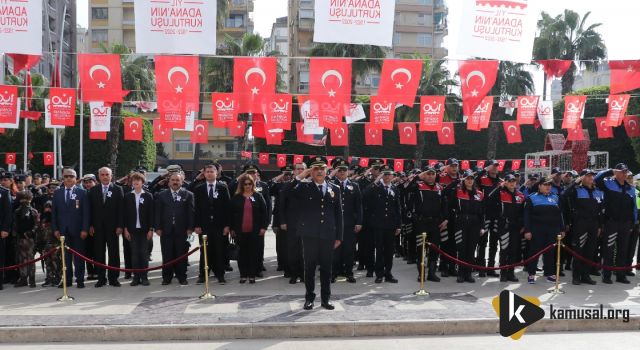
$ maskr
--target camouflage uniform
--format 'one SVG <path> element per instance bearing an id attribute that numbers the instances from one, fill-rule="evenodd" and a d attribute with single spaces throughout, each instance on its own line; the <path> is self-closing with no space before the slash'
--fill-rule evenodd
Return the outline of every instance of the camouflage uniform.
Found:
<path id="1" fill-rule="evenodd" d="M 51 213 L 45 209 L 45 211 L 41 217 L 41 223 L 38 230 L 38 246 L 41 247 L 41 254 L 44 254 L 54 248 L 59 247 L 59 241 L 54 235 L 50 225 L 51 219 Z M 61 277 L 61 267 L 60 252 L 58 251 L 43 260 L 45 268 L 46 274 L 45 282 L 42 286 L 56 286 L 60 283 Z"/>
<path id="2" fill-rule="evenodd" d="M 17 260 L 18 264 L 34 259 L 35 253 L 35 248 L 36 232 L 39 225 L 39 212 L 28 204 L 22 204 L 14 211 L 13 229 L 12 233 L 17 244 Z M 29 264 L 20 268 L 19 271 L 20 276 L 15 285 L 17 287 L 26 286 L 28 281 L 29 286 L 35 287 L 35 264 Z"/>

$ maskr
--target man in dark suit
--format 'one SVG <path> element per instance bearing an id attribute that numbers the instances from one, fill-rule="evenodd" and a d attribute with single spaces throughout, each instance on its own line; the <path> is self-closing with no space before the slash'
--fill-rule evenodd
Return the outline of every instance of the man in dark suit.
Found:
<path id="1" fill-rule="evenodd" d="M 226 248 L 225 240 L 228 240 L 230 215 L 229 211 L 230 205 L 230 196 L 227 185 L 217 180 L 217 167 L 213 164 L 207 164 L 203 171 L 205 181 L 196 186 L 193 192 L 195 200 L 195 232 L 199 235 L 201 247 L 203 243 L 201 235 L 208 235 L 207 259 L 209 264 L 209 271 L 204 271 L 205 266 L 204 249 L 200 249 L 199 277 L 196 283 L 200 284 L 205 282 L 205 274 L 212 270 L 221 285 L 226 283 L 224 276 L 225 272 Z"/>
<path id="2" fill-rule="evenodd" d="M 341 192 L 344 223 L 343 236 L 342 244 L 338 247 L 334 253 L 334 261 L 332 282 L 335 282 L 337 275 L 344 275 L 349 283 L 356 283 L 353 273 L 354 249 L 355 249 L 356 235 L 361 231 L 363 214 L 362 209 L 362 198 L 359 186 L 348 178 L 348 164 L 343 158 L 335 158 L 332 164 L 335 176 L 332 178 L 332 182 L 340 188 Z"/>
<path id="3" fill-rule="evenodd" d="M 11 207 L 12 207 L 11 202 L 10 193 L 7 189 L 0 187 L 0 267 L 4 267 L 5 261 L 5 255 L 6 245 L 12 226 L 12 216 L 13 218 Z M 4 278 L 3 273 L 0 273 L 0 291 L 4 287 L 2 286 Z"/>
<path id="4" fill-rule="evenodd" d="M 304 309 L 311 311 L 315 297 L 315 269 L 320 265 L 321 294 L 321 306 L 328 310 L 336 308 L 330 303 L 333 254 L 334 249 L 338 247 L 343 239 L 343 218 L 341 192 L 339 187 L 326 181 L 326 169 L 327 163 L 325 158 L 318 156 L 311 159 L 309 168 L 296 177 L 295 184 L 292 193 L 299 208 L 299 220 L 297 224 L 297 232 L 302 237 L 305 278 L 305 287 L 306 291 Z M 311 181 L 307 182 L 301 181 L 311 175 Z"/>
<path id="5" fill-rule="evenodd" d="M 51 226 L 56 238 L 61 236 L 65 236 L 65 243 L 70 247 L 84 255 L 86 250 L 85 241 L 88 235 L 90 219 L 90 205 L 87 193 L 84 189 L 76 186 L 76 171 L 70 168 L 63 169 L 63 175 L 64 181 L 62 187 L 55 191 L 52 206 L 52 219 Z M 85 265 L 83 260 L 77 256 L 73 256 L 73 264 L 72 265 L 71 253 L 66 252 L 65 257 L 67 269 L 66 272 L 66 280 L 67 286 L 71 285 L 73 270 L 73 265 L 75 265 L 75 275 L 78 288 L 84 288 L 84 281 Z"/>
<path id="6" fill-rule="evenodd" d="M 287 240 L 286 246 L 287 251 L 286 255 L 287 259 L 286 263 L 288 268 L 290 284 L 296 284 L 298 280 L 304 281 L 304 268 L 302 254 L 302 241 L 296 230 L 299 217 L 299 209 L 295 201 L 292 191 L 295 185 L 295 176 L 299 176 L 306 168 L 306 163 L 298 163 L 294 165 L 294 178 L 292 181 L 284 182 L 280 192 L 280 200 L 278 204 L 278 210 L 280 226 L 279 234 L 284 233 Z"/>
<path id="7" fill-rule="evenodd" d="M 138 269 L 144 269 L 148 268 L 149 246 L 148 242 L 152 240 L 154 220 L 154 206 L 153 197 L 151 193 L 144 190 L 145 177 L 143 173 L 135 172 L 130 176 L 133 189 L 127 192 L 124 197 L 124 207 L 123 211 L 124 233 L 125 239 L 130 242 L 131 252 L 132 267 Z M 147 287 L 149 283 L 146 271 L 139 273 L 135 273 L 130 286 L 136 286 L 140 284 Z"/>
<path id="8" fill-rule="evenodd" d="M 90 229 L 89 233 L 93 236 L 93 246 L 87 249 L 93 249 L 93 253 L 96 261 L 105 264 L 105 250 L 108 249 L 108 266 L 120 268 L 120 259 L 119 238 L 123 231 L 123 214 L 122 207 L 124 194 L 122 188 L 112 182 L 112 171 L 109 167 L 104 167 L 99 169 L 98 173 L 100 184 L 91 188 L 88 193 L 91 211 Z M 108 270 L 108 284 L 115 287 L 120 287 L 119 276 L 119 271 Z M 96 266 L 96 270 L 98 279 L 95 285 L 96 288 L 103 287 L 107 282 L 104 269 Z"/>
<path id="9" fill-rule="evenodd" d="M 193 193 L 183 188 L 184 175 L 180 172 L 174 172 L 168 178 L 169 184 L 169 188 L 162 191 L 155 196 L 155 223 L 156 233 L 160 236 L 163 264 L 181 256 L 187 253 L 188 249 L 185 243 L 186 239 L 192 234 L 194 226 L 194 200 Z M 162 285 L 169 285 L 174 275 L 182 286 L 188 284 L 186 273 L 187 267 L 186 258 L 172 266 L 164 268 L 162 271 L 163 280 Z"/>

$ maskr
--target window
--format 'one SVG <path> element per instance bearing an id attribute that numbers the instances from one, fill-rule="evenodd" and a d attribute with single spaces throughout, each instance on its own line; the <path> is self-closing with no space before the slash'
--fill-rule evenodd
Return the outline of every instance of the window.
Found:
<path id="1" fill-rule="evenodd" d="M 303 71 L 299 72 L 299 90 L 302 91 L 306 91 L 309 87 L 309 72 L 307 71 Z"/>
<path id="2" fill-rule="evenodd" d="M 421 5 L 431 5 L 433 4 L 433 0 L 418 0 L 418 4 Z"/>
<path id="3" fill-rule="evenodd" d="M 299 12 L 299 18 L 302 19 L 313 19 L 314 17 L 314 11 L 309 9 L 300 9 Z"/>
<path id="4" fill-rule="evenodd" d="M 227 141 L 225 144 L 225 157 L 230 158 L 235 157 L 236 153 L 236 147 L 237 143 L 234 141 Z"/>
<path id="5" fill-rule="evenodd" d="M 91 38 L 92 36 L 92 42 L 96 43 L 103 42 L 107 42 L 108 40 L 108 33 L 106 29 L 94 29 L 93 28 Z"/>
<path id="6" fill-rule="evenodd" d="M 92 8 L 92 19 L 108 19 L 108 9 L 106 8 Z"/>
<path id="7" fill-rule="evenodd" d="M 185 152 L 183 153 L 189 152 L 193 152 L 193 144 L 189 141 L 191 140 L 176 140 L 175 145 L 176 152 Z"/>
<path id="8" fill-rule="evenodd" d="M 395 32 L 393 36 L 393 45 L 399 45 L 402 39 L 402 37 L 401 33 Z"/>
<path id="9" fill-rule="evenodd" d="M 422 13 L 419 13 L 417 16 L 417 24 L 420 25 L 425 25 L 426 23 L 426 14 Z"/>
<path id="10" fill-rule="evenodd" d="M 237 15 L 233 14 L 235 15 L 230 15 L 226 20 L 226 22 L 225 27 L 230 28 L 240 28 L 244 26 L 244 15 Z"/>
<path id="11" fill-rule="evenodd" d="M 423 33 L 418 33 L 417 36 L 417 45 L 420 46 L 432 46 L 433 42 L 432 41 L 432 36 L 431 34 Z"/>

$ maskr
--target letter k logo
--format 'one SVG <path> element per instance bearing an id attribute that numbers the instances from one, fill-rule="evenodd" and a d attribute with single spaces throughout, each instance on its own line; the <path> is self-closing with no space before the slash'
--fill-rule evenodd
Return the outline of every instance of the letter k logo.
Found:
<path id="1" fill-rule="evenodd" d="M 500 294 L 492 300 L 493 307 L 500 320 L 500 334 L 504 337 L 510 337 L 515 340 L 519 339 L 524 333 L 527 327 L 543 318 L 545 314 L 544 310 L 539 307 L 540 303 L 539 299 L 532 297 L 521 297 L 507 290 L 503 290 Z"/>

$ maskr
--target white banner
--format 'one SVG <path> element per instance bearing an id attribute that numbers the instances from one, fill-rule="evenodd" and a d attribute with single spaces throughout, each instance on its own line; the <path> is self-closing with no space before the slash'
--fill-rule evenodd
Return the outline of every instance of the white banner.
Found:
<path id="1" fill-rule="evenodd" d="M 360 44 L 365 44 L 392 47 L 393 37 L 396 0 L 315 0 L 315 7 L 314 42 Z"/>
<path id="2" fill-rule="evenodd" d="M 459 0 L 459 5 L 462 10 L 460 18 L 461 24 L 458 39 L 457 54 L 525 63 L 531 63 L 533 44 L 539 14 L 537 5 L 538 1 L 524 0 L 499 1 L 494 0 Z"/>
<path id="3" fill-rule="evenodd" d="M 311 101 L 305 101 L 300 109 L 300 113 L 304 123 L 304 134 L 307 135 L 311 134 L 316 135 L 320 135 L 324 134 L 324 128 L 319 126 L 319 118 L 317 111 L 312 115 Z"/>
<path id="4" fill-rule="evenodd" d="M 350 124 L 366 118 L 366 117 L 362 104 L 352 104 L 354 103 L 350 104 L 350 115 L 346 116 L 346 120 L 347 124 Z"/>
<path id="5" fill-rule="evenodd" d="M 136 52 L 148 54 L 216 54 L 216 21 L 217 1 L 211 0 L 188 1 L 184 0 L 135 0 L 135 20 Z"/>
<path id="6" fill-rule="evenodd" d="M 195 118 L 195 111 L 189 111 L 191 112 L 187 112 L 185 122 L 185 128 L 183 129 L 174 128 L 174 130 L 181 131 L 187 131 L 191 132 L 194 130 Z"/>
<path id="7" fill-rule="evenodd" d="M 107 132 L 111 131 L 110 127 L 111 119 L 111 107 L 104 106 L 104 102 L 90 102 L 90 130 L 93 132 Z"/>
<path id="8" fill-rule="evenodd" d="M 554 129 L 553 101 L 549 100 L 550 101 L 543 101 L 541 100 L 538 105 L 538 118 L 543 129 L 548 130 Z"/>
<path id="9" fill-rule="evenodd" d="M 38 55 L 42 55 L 42 0 L 0 0 L 0 52 L 5 53 L 12 53 Z"/>
<path id="10" fill-rule="evenodd" d="M 51 122 L 51 117 L 49 105 L 50 101 L 49 99 L 44 99 L 45 117 L 45 128 L 60 129 L 64 129 L 65 127 L 66 126 L 58 125 L 53 125 Z"/>
<path id="11" fill-rule="evenodd" d="M 16 116 L 15 123 L 0 123 L 0 128 L 7 129 L 18 129 L 19 127 L 19 123 L 20 117 L 19 119 L 20 114 L 20 110 L 19 106 L 21 106 L 20 102 L 21 98 L 17 98 L 16 101 L 18 107 L 16 110 Z"/>

